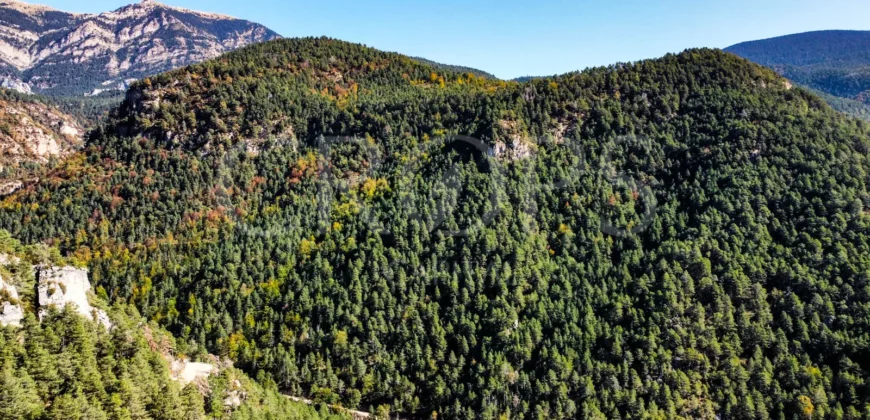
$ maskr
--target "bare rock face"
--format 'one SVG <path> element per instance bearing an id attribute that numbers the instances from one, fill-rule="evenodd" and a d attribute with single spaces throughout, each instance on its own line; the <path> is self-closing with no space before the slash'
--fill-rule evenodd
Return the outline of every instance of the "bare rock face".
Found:
<path id="1" fill-rule="evenodd" d="M 515 161 L 528 158 L 533 155 L 534 151 L 532 147 L 525 141 L 521 139 L 513 139 L 512 143 L 507 144 L 501 141 L 498 141 L 493 144 L 488 151 L 489 155 L 498 159 Z"/>
<path id="2" fill-rule="evenodd" d="M 207 377 L 218 370 L 214 365 L 208 363 L 192 362 L 186 359 L 176 360 L 171 362 L 170 367 L 172 374 L 172 378 L 184 385 Z"/>
<path id="3" fill-rule="evenodd" d="M 488 150 L 489 155 L 502 160 L 518 160 L 525 159 L 533 155 L 535 151 L 530 139 L 523 138 L 521 130 L 517 122 L 509 120 L 500 120 L 498 126 L 506 139 L 504 140 L 497 140 Z"/>
<path id="4" fill-rule="evenodd" d="M 6 266 L 20 263 L 20 258 L 13 255 L 4 254 L 0 254 L 0 266 Z"/>
<path id="5" fill-rule="evenodd" d="M 184 386 L 191 384 L 196 387 L 203 396 L 210 395 L 212 391 L 207 380 L 209 376 L 218 374 L 226 366 L 231 366 L 231 362 L 223 363 L 218 356 L 209 355 L 209 362 L 193 362 L 186 358 L 176 359 L 171 355 L 167 354 L 163 356 L 170 363 L 170 378 Z"/>
<path id="6" fill-rule="evenodd" d="M 17 101 L 0 98 L 0 123 L 4 128 L 0 133 L 0 164 L 14 166 L 27 162 L 36 163 L 45 163 L 52 157 L 64 157 L 80 147 L 84 130 L 77 120 L 54 107 L 39 102 L 22 100 Z M 13 181 L 6 178 L 7 183 Z"/>
<path id="7" fill-rule="evenodd" d="M 212 58 L 231 50 L 253 43 L 278 38 L 276 33 L 258 24 L 226 16 L 173 7 L 149 0 L 100 14 L 74 14 L 12 0 L 0 0 L 0 84 L 4 83 L 22 91 L 30 90 L 44 94 L 63 95 L 96 94 L 125 87 L 128 81 Z"/>
<path id="8" fill-rule="evenodd" d="M 14 286 L 7 284 L 0 276 L 0 326 L 6 326 L 10 325 L 15 326 L 19 326 L 24 317 L 24 312 L 19 302 L 19 296 L 17 290 Z"/>
<path id="9" fill-rule="evenodd" d="M 23 185 L 23 183 L 19 181 L 12 181 L 10 182 L 0 182 L 0 196 L 5 195 L 11 194 L 20 189 Z"/>
<path id="10" fill-rule="evenodd" d="M 54 267 L 39 270 L 38 301 L 40 308 L 40 317 L 42 317 L 45 309 L 52 306 L 62 308 L 68 305 L 74 305 L 75 309 L 83 316 L 89 319 L 96 320 L 107 328 L 112 326 L 107 314 L 103 311 L 92 307 L 88 300 L 88 293 L 91 288 L 88 278 L 87 270 L 70 267 Z"/>
<path id="11" fill-rule="evenodd" d="M 228 388 L 226 396 L 223 401 L 225 406 L 235 409 L 241 406 L 242 402 L 247 399 L 247 393 L 243 390 L 240 380 L 235 380 L 229 385 L 232 385 Z"/>
<path id="12" fill-rule="evenodd" d="M 0 79 L 0 87 L 16 91 L 21 93 L 30 94 L 31 90 L 30 85 L 16 78 L 7 77 Z"/>
<path id="13" fill-rule="evenodd" d="M 41 169 L 54 158 L 62 160 L 81 148 L 85 130 L 77 118 L 67 114 L 56 107 L 27 96 L 3 91 L 0 95 L 0 196 L 11 194 L 39 178 Z"/>

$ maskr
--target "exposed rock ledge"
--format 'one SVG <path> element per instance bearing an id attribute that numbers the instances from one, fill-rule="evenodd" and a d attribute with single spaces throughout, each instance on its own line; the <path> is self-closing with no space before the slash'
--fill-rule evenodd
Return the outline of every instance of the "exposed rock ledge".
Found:
<path id="1" fill-rule="evenodd" d="M 62 308 L 71 303 L 79 313 L 85 317 L 97 321 L 108 329 L 113 326 L 105 311 L 91 307 L 88 298 L 88 292 L 92 289 L 88 279 L 87 270 L 70 267 L 52 267 L 39 270 L 38 275 L 38 301 L 40 308 L 40 319 L 44 315 L 45 309 L 52 306 Z"/>
<path id="2" fill-rule="evenodd" d="M 6 254 L 0 254 L 0 265 L 4 266 L 21 263 L 20 262 L 20 258 Z"/>
<path id="3" fill-rule="evenodd" d="M 176 359 L 168 353 L 163 356 L 169 362 L 171 379 L 177 381 L 183 386 L 190 384 L 196 386 L 202 395 L 206 396 L 213 392 L 209 389 L 208 380 L 209 376 L 219 374 L 221 370 L 232 367 L 232 361 L 227 359 L 221 360 L 218 356 L 210 355 L 208 362 L 193 362 L 186 358 Z M 224 405 L 231 407 L 239 407 L 247 397 L 247 394 L 241 390 L 241 384 L 237 381 L 234 382 L 224 397 Z"/>
<path id="4" fill-rule="evenodd" d="M 19 296 L 16 288 L 15 287 L 4 282 L 2 276 L 0 276 L 0 326 L 5 326 L 10 325 L 15 326 L 19 326 L 24 317 L 24 312 L 18 300 Z"/>
<path id="5" fill-rule="evenodd" d="M 87 270 L 70 267 L 33 267 L 38 279 L 37 288 L 40 320 L 42 319 L 49 307 L 63 308 L 71 304 L 79 314 L 101 324 L 109 330 L 113 326 L 106 312 L 93 307 L 87 299 L 91 289 Z M 221 370 L 233 366 L 230 360 L 222 360 L 216 356 L 210 356 L 210 363 L 192 362 L 187 359 L 176 359 L 168 352 L 163 355 L 170 366 L 171 379 L 178 381 L 182 386 L 193 383 L 204 396 L 209 393 L 207 377 L 218 374 Z M 17 288 L 5 282 L 0 275 L 0 327 L 9 326 L 19 327 L 24 317 L 24 311 L 20 302 Z M 235 381 L 225 395 L 224 404 L 229 407 L 239 407 L 247 397 L 239 382 Z M 0 253 L 0 266 L 19 264 L 20 258 Z"/>
<path id="6" fill-rule="evenodd" d="M 172 379 L 177 381 L 184 385 L 204 379 L 213 374 L 219 372 L 215 365 L 208 363 L 196 362 L 192 362 L 187 359 L 175 360 L 170 360 L 170 368 Z"/>
<path id="7" fill-rule="evenodd" d="M 38 277 L 37 291 L 38 297 L 39 317 L 42 318 L 49 307 L 63 308 L 71 304 L 82 316 L 98 322 L 108 329 L 113 326 L 106 312 L 91 306 L 88 297 L 91 287 L 88 277 L 87 270 L 70 267 L 52 267 L 48 268 L 32 267 Z M 0 326 L 19 326 L 24 317 L 24 312 L 19 300 L 19 295 L 16 287 L 8 283 L 0 275 Z M 0 254 L 0 265 L 18 264 L 21 260 L 17 257 Z"/>

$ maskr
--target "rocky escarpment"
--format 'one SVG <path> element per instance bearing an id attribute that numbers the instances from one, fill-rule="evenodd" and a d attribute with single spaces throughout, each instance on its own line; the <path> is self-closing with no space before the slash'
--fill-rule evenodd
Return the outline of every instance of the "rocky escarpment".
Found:
<path id="1" fill-rule="evenodd" d="M 8 158 L 28 159 L 43 163 L 53 156 L 62 157 L 79 145 L 85 130 L 74 118 L 51 106 L 34 101 L 13 101 L 0 98 L 0 156 Z"/>
<path id="2" fill-rule="evenodd" d="M 70 306 L 83 317 L 101 324 L 107 329 L 111 329 L 113 324 L 105 310 L 96 308 L 90 303 L 91 287 L 87 270 L 73 267 L 32 267 L 37 279 L 37 293 L 38 315 L 41 320 L 53 309 L 61 309 Z M 223 369 L 232 367 L 232 361 L 222 360 L 216 356 L 211 356 L 208 362 L 194 362 L 186 358 L 176 358 L 170 350 L 161 353 L 170 366 L 171 378 L 183 384 L 194 383 L 204 393 L 208 392 L 208 377 L 218 373 Z M 19 327 L 25 316 L 24 304 L 19 296 L 19 288 L 4 280 L 0 273 L 0 327 L 9 326 Z M 0 253 L 0 266 L 20 263 L 19 258 Z M 227 405 L 238 406 L 241 402 L 230 404 L 240 399 L 239 395 L 229 393 Z"/>
<path id="3" fill-rule="evenodd" d="M 9 194 L 34 177 L 34 169 L 48 162 L 52 157 L 63 158 L 70 154 L 82 144 L 82 138 L 85 130 L 77 120 L 54 107 L 34 100 L 17 99 L 0 95 L 0 195 Z"/>
<path id="4" fill-rule="evenodd" d="M 0 84 L 21 91 L 30 91 L 55 95 L 91 95 L 125 88 L 131 80 L 215 57 L 225 52 L 253 43 L 278 38 L 276 33 L 258 24 L 226 16 L 172 7 L 149 0 L 101 14 L 74 14 L 12 0 L 0 0 Z"/>
<path id="5" fill-rule="evenodd" d="M 13 326 L 19 326 L 24 317 L 24 312 L 19 299 L 19 295 L 16 287 L 6 283 L 0 275 L 0 326 L 12 325 Z"/>
<path id="6" fill-rule="evenodd" d="M 92 307 L 89 301 L 88 296 L 91 290 L 91 286 L 88 279 L 87 270 L 70 267 L 52 267 L 39 270 L 38 299 L 41 318 L 50 307 L 61 308 L 71 304 L 78 313 L 87 318 L 98 322 L 107 328 L 111 328 L 112 324 L 105 311 Z"/>
<path id="7" fill-rule="evenodd" d="M 73 267 L 58 267 L 38 265 L 34 266 L 22 261 L 20 257 L 0 252 L 0 326 L 12 325 L 19 326 L 25 315 L 25 310 L 36 310 L 41 320 L 51 308 L 60 309 L 70 306 L 83 317 L 100 323 L 108 329 L 112 328 L 112 323 L 104 310 L 91 306 L 91 287 L 87 270 Z M 27 293 L 32 299 L 26 299 L 19 295 L 34 287 L 37 293 Z M 35 287 L 32 280 L 36 280 Z"/>

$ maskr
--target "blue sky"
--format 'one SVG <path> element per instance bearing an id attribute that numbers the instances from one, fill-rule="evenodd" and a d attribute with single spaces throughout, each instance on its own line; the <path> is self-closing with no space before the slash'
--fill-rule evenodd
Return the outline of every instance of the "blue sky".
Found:
<path id="1" fill-rule="evenodd" d="M 655 57 L 693 47 L 725 47 L 743 41 L 821 29 L 870 29 L 870 0 L 548 0 L 530 1 L 508 0 L 439 0 L 370 0 L 162 0 L 166 4 L 200 10 L 227 14 L 261 23 L 287 37 L 323 35 L 447 63 L 476 67 L 506 79 L 526 75 L 550 75 L 602 65 Z M 94 12 L 112 10 L 130 2 L 121 0 L 29 0 L 67 11 Z"/>

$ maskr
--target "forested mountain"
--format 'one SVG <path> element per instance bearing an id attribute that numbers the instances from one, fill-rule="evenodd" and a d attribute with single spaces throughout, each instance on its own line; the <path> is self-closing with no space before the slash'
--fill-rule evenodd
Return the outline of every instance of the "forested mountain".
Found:
<path id="1" fill-rule="evenodd" d="M 870 130 L 865 122 L 843 117 L 806 89 L 793 89 L 775 72 L 718 50 L 700 50 L 522 83 L 493 80 L 436 67 L 402 56 L 328 38 L 279 40 L 251 46 L 210 61 L 134 82 L 122 106 L 88 138 L 86 149 L 63 162 L 50 175 L 0 201 L 0 226 L 27 242 L 48 242 L 90 269 L 92 279 L 110 301 L 127 303 L 186 342 L 196 342 L 262 381 L 274 381 L 282 391 L 330 403 L 419 418 L 866 418 L 870 412 L 870 195 Z"/>
<path id="2" fill-rule="evenodd" d="M 497 79 L 497 77 L 490 73 L 477 69 L 463 66 L 444 64 L 423 58 L 419 57 L 411 57 L 420 62 L 431 66 L 437 69 L 446 70 L 462 73 L 471 73 L 478 76 L 490 79 Z"/>
<path id="3" fill-rule="evenodd" d="M 276 38 L 277 34 L 260 25 L 226 16 L 171 7 L 149 0 L 97 15 L 68 13 L 15 0 L 0 0 L 0 192 L 16 188 L 23 181 L 33 179 L 51 158 L 60 157 L 81 144 L 84 132 L 120 103 L 129 82 L 145 76 L 208 59 L 244 45 Z"/>
<path id="4" fill-rule="evenodd" d="M 88 419 L 201 419 L 207 417 L 213 419 L 289 419 L 344 418 L 323 407 L 319 411 L 281 396 L 273 383 L 261 386 L 230 366 L 215 367 L 210 376 L 180 379 L 187 372 L 176 372 L 176 357 L 203 356 L 203 349 L 195 344 L 179 342 L 155 323 L 144 321 L 133 306 L 118 304 L 109 309 L 112 325 L 108 328 L 84 317 L 71 305 L 36 314 L 35 266 L 66 263 L 57 250 L 41 246 L 23 246 L 0 229 L 0 419 Z M 5 325 L 3 315 L 11 306 L 24 308 L 25 316 L 19 325 Z M 10 286 L 19 290 L 10 294 Z"/>
<path id="5" fill-rule="evenodd" d="M 112 11 L 94 15 L 69 13 L 15 0 L 0 0 L 0 81 L 3 86 L 21 91 L 63 96 L 97 95 L 101 92 L 123 90 L 130 81 L 146 76 L 218 56 L 222 53 L 249 44 L 277 38 L 278 34 L 258 24 L 217 14 L 193 11 L 164 5 L 152 0 L 147 0 Z"/>
<path id="6" fill-rule="evenodd" d="M 832 100 L 830 104 L 843 111 L 866 119 L 870 111 L 870 31 L 816 31 L 736 44 L 724 50 L 766 66 L 771 67 L 784 76 L 801 84 L 845 100 Z"/>

